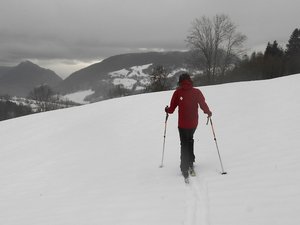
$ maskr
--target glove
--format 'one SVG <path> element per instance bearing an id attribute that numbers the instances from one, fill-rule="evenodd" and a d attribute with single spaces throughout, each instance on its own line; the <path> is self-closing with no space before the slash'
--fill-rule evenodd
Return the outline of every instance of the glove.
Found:
<path id="1" fill-rule="evenodd" d="M 167 105 L 165 108 L 165 112 L 168 113 L 169 107 Z"/>
<path id="2" fill-rule="evenodd" d="M 209 119 L 212 115 L 212 112 L 210 111 L 207 113 Z"/>

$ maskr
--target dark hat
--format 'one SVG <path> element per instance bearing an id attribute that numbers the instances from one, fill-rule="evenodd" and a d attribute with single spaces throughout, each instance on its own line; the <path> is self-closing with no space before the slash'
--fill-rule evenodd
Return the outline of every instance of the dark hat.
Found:
<path id="1" fill-rule="evenodd" d="M 178 83 L 180 84 L 182 81 L 187 80 L 191 81 L 190 75 L 188 73 L 184 73 L 179 76 L 179 80 Z"/>

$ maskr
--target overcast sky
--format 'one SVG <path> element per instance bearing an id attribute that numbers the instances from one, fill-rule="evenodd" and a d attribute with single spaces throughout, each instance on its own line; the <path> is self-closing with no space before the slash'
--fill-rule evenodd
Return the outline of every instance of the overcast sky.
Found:
<path id="1" fill-rule="evenodd" d="M 268 41 L 276 40 L 284 46 L 293 30 L 300 27 L 299 14 L 300 0 L 168 0 L 0 0 L 0 66 L 15 65 L 26 59 L 31 60 L 41 66 L 54 70 L 58 75 L 65 77 L 79 69 L 113 55 L 131 52 L 158 50 L 186 50 L 186 44 L 185 40 L 193 20 L 205 16 L 211 17 L 220 13 L 227 14 L 238 27 L 238 30 L 247 36 L 246 46 L 250 49 L 260 49 L 265 47 Z"/>

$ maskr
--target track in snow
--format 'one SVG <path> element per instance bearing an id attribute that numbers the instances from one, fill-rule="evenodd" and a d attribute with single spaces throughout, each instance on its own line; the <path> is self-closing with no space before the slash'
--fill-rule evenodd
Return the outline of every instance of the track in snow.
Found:
<path id="1" fill-rule="evenodd" d="M 197 224 L 208 225 L 210 224 L 209 219 L 209 205 L 208 192 L 206 183 L 204 179 L 198 176 L 199 177 L 191 177 L 190 179 L 190 183 L 186 185 L 186 213 L 185 218 L 184 225 L 195 225 Z"/>

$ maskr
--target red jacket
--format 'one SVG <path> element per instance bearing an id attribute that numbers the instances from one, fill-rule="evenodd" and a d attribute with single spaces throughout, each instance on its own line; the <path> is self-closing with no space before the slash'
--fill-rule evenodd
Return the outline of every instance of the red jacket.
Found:
<path id="1" fill-rule="evenodd" d="M 171 101 L 170 106 L 167 110 L 168 113 L 173 113 L 178 105 L 178 128 L 184 128 L 188 129 L 192 128 L 196 128 L 198 124 L 198 104 L 205 114 L 211 114 L 210 110 L 201 91 L 193 87 L 192 82 L 188 80 L 184 80 L 181 84 L 179 88 L 174 92 Z"/>

